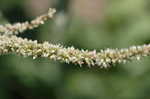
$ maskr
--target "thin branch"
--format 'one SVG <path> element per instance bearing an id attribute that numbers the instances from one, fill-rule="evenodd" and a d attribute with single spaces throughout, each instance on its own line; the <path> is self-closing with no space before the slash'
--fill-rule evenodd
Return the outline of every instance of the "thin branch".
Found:
<path id="1" fill-rule="evenodd" d="M 36 28 L 45 23 L 45 21 L 48 21 L 46 20 L 51 19 L 56 11 L 55 9 L 50 8 L 47 14 L 44 14 L 38 17 L 30 22 L 27 21 L 23 23 L 16 23 L 12 25 L 13 24 L 0 25 L 0 32 L 1 34 L 10 35 L 16 35 L 20 33 L 22 33 L 27 30 L 30 30 Z"/>
<path id="2" fill-rule="evenodd" d="M 15 36 L 13 36 L 9 37 L 4 35 L 5 36 L 0 36 L 0 54 L 6 54 L 13 53 L 18 54 L 24 56 L 32 56 L 33 58 L 34 59 L 38 57 L 42 57 L 47 58 L 51 60 L 57 60 L 62 62 L 69 63 L 77 64 L 81 66 L 84 64 L 86 64 L 90 67 L 91 66 L 98 66 L 102 68 L 106 68 L 118 63 L 125 63 L 130 60 L 137 59 L 138 61 L 141 57 L 150 55 L 150 43 L 149 45 L 137 46 L 133 46 L 129 48 L 125 49 L 110 49 L 102 50 L 99 52 L 94 51 L 80 50 L 76 49 L 73 47 L 64 48 L 63 46 L 59 45 L 54 45 L 47 42 L 41 43 L 36 42 L 38 41 L 34 41 L 26 39 L 19 38 Z"/>

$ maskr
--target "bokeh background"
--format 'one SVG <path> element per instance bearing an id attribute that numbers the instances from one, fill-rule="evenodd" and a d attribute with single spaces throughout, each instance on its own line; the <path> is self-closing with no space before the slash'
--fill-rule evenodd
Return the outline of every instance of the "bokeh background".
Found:
<path id="1" fill-rule="evenodd" d="M 23 22 L 27 20 L 31 20 L 37 16 L 43 13 L 47 12 L 49 7 L 53 7 L 57 9 L 57 13 L 54 18 L 50 21 L 46 22 L 46 24 L 37 29 L 32 30 L 28 31 L 24 34 L 19 35 L 20 37 L 27 38 L 34 40 L 37 39 L 39 42 L 48 41 L 54 44 L 61 44 L 67 46 L 73 46 L 80 49 L 82 48 L 91 50 L 96 49 L 98 52 L 100 49 L 111 48 L 124 48 L 128 47 L 132 45 L 137 45 L 148 44 L 150 41 L 150 0 L 0 0 L 0 24 Z M 86 66 L 80 67 L 76 65 L 57 62 L 41 58 L 34 60 L 30 57 L 26 57 L 26 58 L 15 55 L 0 55 L 0 99 L 149 99 L 150 97 L 150 57 L 145 58 L 140 61 L 134 61 L 130 63 L 124 64 L 120 64 L 108 69 L 101 69 L 97 67 L 89 68 Z"/>

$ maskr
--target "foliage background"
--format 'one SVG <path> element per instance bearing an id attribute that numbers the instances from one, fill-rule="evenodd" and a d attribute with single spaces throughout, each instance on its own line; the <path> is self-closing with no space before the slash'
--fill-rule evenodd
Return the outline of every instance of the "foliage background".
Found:
<path id="1" fill-rule="evenodd" d="M 102 48 L 124 48 L 128 47 L 132 45 L 137 45 L 148 44 L 150 41 L 150 8 L 150 4 L 149 0 L 0 0 L 0 24 L 20 22 L 22 22 L 26 20 L 30 20 L 36 16 L 46 12 L 49 7 L 53 7 L 57 8 L 57 13 L 54 19 L 48 22 L 44 25 L 37 29 L 30 31 L 26 31 L 27 33 L 19 35 L 24 38 L 36 39 L 41 42 L 46 40 L 55 44 L 61 43 L 66 46 L 70 46 L 74 45 L 75 47 L 80 49 L 82 48 L 91 50 L 94 49 L 98 50 Z M 15 55 L 0 55 L 0 99 L 141 99 L 150 98 L 150 77 L 149 79 L 150 71 L 150 64 L 149 57 L 145 58 L 140 61 L 136 61 L 126 64 L 121 64 L 111 68 L 107 69 L 101 69 L 97 67 L 87 68 L 87 66 L 80 67 L 72 64 L 66 64 L 47 60 L 42 58 L 34 60 L 30 57 L 25 58 Z"/>

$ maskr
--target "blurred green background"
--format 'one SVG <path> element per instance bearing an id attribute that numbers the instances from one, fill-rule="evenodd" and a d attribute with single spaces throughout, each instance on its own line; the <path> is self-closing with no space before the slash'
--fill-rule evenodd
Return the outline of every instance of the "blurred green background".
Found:
<path id="1" fill-rule="evenodd" d="M 39 42 L 48 41 L 55 44 L 61 44 L 67 46 L 73 46 L 80 49 L 82 48 L 91 50 L 96 49 L 98 52 L 100 49 L 111 48 L 124 48 L 128 47 L 132 45 L 137 45 L 148 44 L 150 41 L 150 0 L 0 0 L 0 24 L 20 22 L 23 22 L 27 20 L 31 20 L 37 16 L 43 13 L 47 12 L 49 7 L 53 7 L 57 9 L 57 13 L 53 19 L 53 20 L 46 22 L 46 24 L 37 29 L 32 30 L 18 36 L 25 38 L 28 38 L 33 40 L 37 39 Z M 80 67 L 76 65 L 71 64 L 67 64 L 48 60 L 42 58 L 34 60 L 30 57 L 26 57 L 26 58 L 15 55 L 0 55 L 0 99 L 150 99 L 150 77 L 150 64 L 149 57 L 145 58 L 140 61 L 135 61 L 130 63 L 124 64 L 120 64 L 108 69 L 101 69 L 97 67 L 88 68 L 87 66 Z"/>

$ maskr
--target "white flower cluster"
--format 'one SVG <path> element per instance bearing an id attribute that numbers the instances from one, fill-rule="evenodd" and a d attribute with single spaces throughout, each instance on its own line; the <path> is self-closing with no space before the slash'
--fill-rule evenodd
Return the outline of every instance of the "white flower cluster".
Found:
<path id="1" fill-rule="evenodd" d="M 57 12 L 53 9 L 50 9 L 48 13 L 48 14 L 43 15 L 38 17 L 34 20 L 30 22 L 21 23 L 17 23 L 13 25 L 9 24 L 2 26 L 4 25 L 0 25 L 0 31 L 1 35 L 0 36 L 0 54 L 6 54 L 13 53 L 18 54 L 24 56 L 32 56 L 34 60 L 35 59 L 38 57 L 42 57 L 54 60 L 63 61 L 61 62 L 77 64 L 81 66 L 85 64 L 89 66 L 89 67 L 94 66 L 98 66 L 102 68 L 106 68 L 118 63 L 125 63 L 130 60 L 137 59 L 138 61 L 141 57 L 150 55 L 150 45 L 137 46 L 133 46 L 129 48 L 125 49 L 110 49 L 102 50 L 98 52 L 95 50 L 92 51 L 75 49 L 74 47 L 70 47 L 66 48 L 60 45 L 54 45 L 47 42 L 41 43 L 36 42 L 38 41 L 27 40 L 29 39 L 23 39 L 12 35 L 15 35 L 19 33 L 21 33 L 28 29 L 33 29 L 44 23 L 47 19 L 52 18 L 54 13 Z"/>
<path id="2" fill-rule="evenodd" d="M 46 21 L 51 18 L 52 18 L 54 14 L 56 11 L 57 10 L 53 9 L 50 8 L 47 14 L 42 15 L 38 17 L 30 22 L 18 23 L 16 23 L 12 25 L 13 24 L 0 25 L 0 32 L 1 34 L 10 35 L 14 35 L 12 34 L 17 35 L 19 33 L 25 32 L 23 31 L 30 29 L 28 30 L 36 28 L 45 23 L 45 21 Z"/>
<path id="3" fill-rule="evenodd" d="M 106 68 L 118 63 L 125 63 L 130 60 L 135 59 L 139 60 L 140 58 L 144 56 L 148 56 L 150 53 L 150 45 L 136 46 L 131 47 L 127 49 L 110 49 L 102 50 L 99 52 L 94 51 L 80 50 L 76 49 L 73 47 L 64 48 L 63 46 L 59 45 L 54 45 L 47 42 L 41 43 L 36 42 L 38 41 L 27 40 L 29 39 L 24 39 L 14 36 L 9 37 L 4 35 L 2 36 L 0 36 L 0 54 L 4 54 L 13 53 L 18 54 L 24 56 L 32 56 L 33 58 L 34 59 L 38 57 L 42 57 L 54 60 L 63 61 L 61 62 L 77 64 L 81 66 L 84 64 L 88 65 L 89 67 L 94 66 L 98 66 L 102 68 Z"/>

